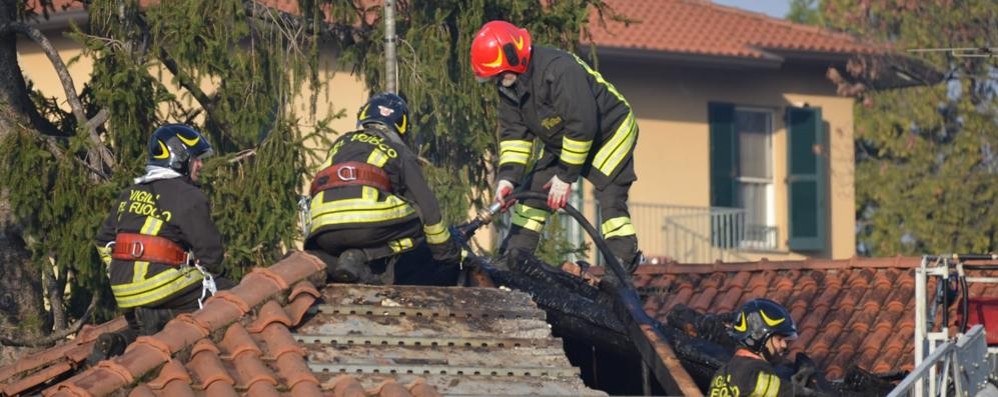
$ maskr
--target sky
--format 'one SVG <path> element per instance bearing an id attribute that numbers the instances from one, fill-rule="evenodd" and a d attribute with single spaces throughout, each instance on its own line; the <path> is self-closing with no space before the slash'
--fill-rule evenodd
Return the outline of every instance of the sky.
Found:
<path id="1" fill-rule="evenodd" d="M 778 18 L 784 18 L 789 9 L 790 0 L 713 0 L 714 3 L 762 13 Z"/>

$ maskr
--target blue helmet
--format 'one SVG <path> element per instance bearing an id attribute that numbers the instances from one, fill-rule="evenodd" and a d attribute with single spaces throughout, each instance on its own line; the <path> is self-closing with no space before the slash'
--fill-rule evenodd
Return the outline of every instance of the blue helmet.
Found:
<path id="1" fill-rule="evenodd" d="M 408 126 L 408 115 L 409 111 L 406 101 L 398 95 L 388 92 L 383 92 L 372 96 L 364 106 L 363 105 L 358 113 L 357 127 L 359 128 L 369 123 L 379 123 L 393 130 L 400 135 L 406 134 Z"/>
<path id="2" fill-rule="evenodd" d="M 780 335 L 792 339 L 797 337 L 797 329 L 794 322 L 789 313 L 783 306 L 769 299 L 754 299 L 744 304 L 738 314 L 732 326 L 732 334 L 742 345 L 756 352 L 762 352 L 768 339 L 773 335 Z"/>
<path id="3" fill-rule="evenodd" d="M 189 173 L 191 160 L 207 157 L 213 153 L 212 147 L 201 133 L 192 127 L 184 124 L 167 124 L 155 129 L 148 146 L 148 165 L 169 168 L 185 176 Z"/>

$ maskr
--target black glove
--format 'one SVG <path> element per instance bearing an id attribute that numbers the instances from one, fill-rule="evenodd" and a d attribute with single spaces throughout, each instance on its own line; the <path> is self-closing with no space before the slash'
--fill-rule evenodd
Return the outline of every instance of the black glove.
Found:
<path id="1" fill-rule="evenodd" d="M 452 237 L 442 244 L 428 244 L 434 260 L 449 267 L 460 267 L 462 259 L 462 251 L 452 234 Z"/>

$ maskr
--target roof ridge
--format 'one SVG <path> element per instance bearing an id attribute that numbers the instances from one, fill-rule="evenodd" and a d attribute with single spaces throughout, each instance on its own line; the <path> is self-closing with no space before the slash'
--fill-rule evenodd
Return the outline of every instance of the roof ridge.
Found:
<path id="1" fill-rule="evenodd" d="M 921 258 L 900 256 L 890 257 L 868 258 L 854 256 L 847 259 L 819 259 L 809 258 L 801 260 L 790 260 L 770 261 L 765 258 L 758 261 L 738 262 L 717 262 L 701 264 L 670 262 L 659 264 L 643 264 L 639 266 L 636 274 L 666 274 L 695 273 L 700 274 L 720 272 L 749 272 L 795 270 L 871 269 L 914 268 L 919 265 Z"/>
<path id="2" fill-rule="evenodd" d="M 694 3 L 716 9 L 719 11 L 751 18 L 759 19 L 765 22 L 784 26 L 789 28 L 806 32 L 828 35 L 835 37 L 849 40 L 857 44 L 868 46 L 868 43 L 861 40 L 861 38 L 845 32 L 840 32 L 823 27 L 803 24 L 771 16 L 763 13 L 742 9 L 736 7 L 715 3 L 711 1 L 701 0 L 677 0 L 686 3 Z"/>
<path id="3" fill-rule="evenodd" d="M 143 337 L 129 345 L 124 354 L 105 361 L 47 389 L 44 394 L 49 395 L 81 387 L 94 394 L 107 394 L 116 389 L 157 370 L 172 359 L 179 352 L 193 347 L 201 340 L 224 329 L 227 333 L 231 325 L 238 323 L 255 310 L 259 310 L 273 299 L 287 300 L 287 295 L 292 289 L 308 291 L 316 288 L 300 287 L 298 283 L 308 283 L 318 274 L 324 275 L 325 264 L 317 258 L 303 251 L 295 251 L 263 270 L 256 270 L 243 277 L 239 284 L 230 289 L 217 293 L 206 301 L 203 308 L 187 316 L 181 315 L 167 323 L 163 330 L 153 335 Z M 303 299 L 296 298 L 286 304 L 293 306 L 299 301 L 307 301 L 306 309 L 316 298 L 310 293 L 298 293 Z M 301 314 L 295 313 L 294 317 L 300 320 Z"/>

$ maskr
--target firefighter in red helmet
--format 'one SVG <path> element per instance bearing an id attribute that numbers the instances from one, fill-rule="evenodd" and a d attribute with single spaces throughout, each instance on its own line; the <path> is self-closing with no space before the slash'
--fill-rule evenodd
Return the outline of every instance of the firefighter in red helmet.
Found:
<path id="1" fill-rule="evenodd" d="M 542 229 L 551 211 L 566 206 L 573 185 L 581 175 L 594 185 L 602 216 L 601 231 L 613 253 L 628 270 L 633 272 L 640 260 L 635 229 L 631 221 L 627 204 L 629 190 L 635 179 L 633 154 L 638 135 L 638 127 L 630 105 L 616 88 L 577 56 L 562 50 L 533 44 L 529 32 L 506 21 L 491 21 L 482 26 L 471 44 L 471 67 L 479 82 L 494 81 L 499 95 L 499 162 L 495 194 L 497 201 L 510 206 L 507 196 L 520 184 L 528 191 L 547 192 L 547 200 L 524 200 L 514 206 L 511 229 L 501 247 L 509 254 L 517 255 L 535 250 Z M 521 181 L 536 143 L 543 148 L 528 179 Z"/>

